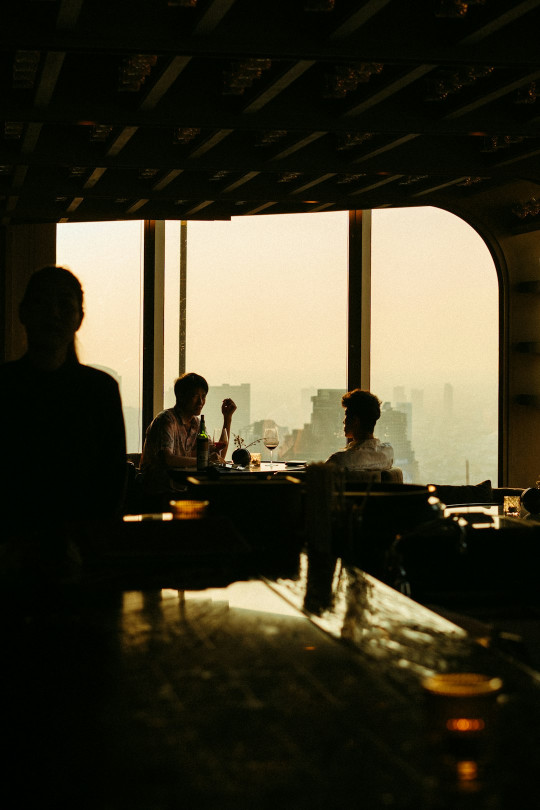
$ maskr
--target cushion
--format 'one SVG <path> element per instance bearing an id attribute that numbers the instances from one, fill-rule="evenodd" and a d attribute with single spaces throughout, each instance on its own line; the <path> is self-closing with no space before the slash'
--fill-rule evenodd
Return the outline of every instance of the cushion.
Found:
<path id="1" fill-rule="evenodd" d="M 349 483 L 366 483 L 373 482 L 377 483 L 381 482 L 381 471 L 351 470 L 346 469 L 345 472 L 346 481 Z"/>
<path id="2" fill-rule="evenodd" d="M 436 493 L 441 502 L 448 506 L 451 505 L 477 503 L 493 503 L 493 493 L 491 480 L 486 480 L 476 485 L 434 485 L 436 488 Z"/>
<path id="3" fill-rule="evenodd" d="M 381 471 L 381 481 L 386 483 L 390 483 L 403 484 L 403 472 L 401 468 L 393 467 L 388 470 Z"/>

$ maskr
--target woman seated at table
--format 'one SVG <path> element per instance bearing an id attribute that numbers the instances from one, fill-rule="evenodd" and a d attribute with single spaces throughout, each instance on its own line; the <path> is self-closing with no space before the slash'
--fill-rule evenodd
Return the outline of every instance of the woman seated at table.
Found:
<path id="1" fill-rule="evenodd" d="M 326 463 L 350 470 L 359 470 L 378 471 L 391 469 L 393 462 L 394 454 L 392 446 L 388 443 L 381 443 L 374 435 L 375 425 L 381 414 L 380 406 L 381 402 L 377 397 L 368 391 L 356 389 L 345 394 L 342 399 L 342 405 L 345 409 L 344 428 L 344 433 L 349 442 L 346 448 L 333 454 L 328 458 Z"/>
<path id="2" fill-rule="evenodd" d="M 203 377 L 195 373 L 185 373 L 175 381 L 174 389 L 176 405 L 159 413 L 147 428 L 140 465 L 141 469 L 140 482 L 145 490 L 154 492 L 165 491 L 174 487 L 168 473 L 169 468 L 188 467 L 196 467 L 196 444 L 200 423 L 200 418 L 208 391 L 208 383 Z M 223 431 L 226 431 L 227 440 L 220 454 L 221 459 L 225 458 L 233 413 L 237 409 L 232 399 L 224 399 L 221 408 L 223 419 L 222 439 L 226 439 Z"/>

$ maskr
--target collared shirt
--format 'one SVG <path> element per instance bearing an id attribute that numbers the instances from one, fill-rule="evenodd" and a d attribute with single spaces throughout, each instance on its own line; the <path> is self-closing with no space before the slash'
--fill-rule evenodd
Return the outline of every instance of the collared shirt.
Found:
<path id="1" fill-rule="evenodd" d="M 141 469 L 162 469 L 166 467 L 164 460 L 164 451 L 166 450 L 175 455 L 192 457 L 196 457 L 196 441 L 200 422 L 199 417 L 193 416 L 186 426 L 174 407 L 163 411 L 156 416 L 147 430 L 141 460 Z"/>
<path id="2" fill-rule="evenodd" d="M 345 469 L 354 470 L 370 470 L 375 471 L 388 470 L 393 466 L 394 454 L 392 446 L 388 443 L 381 443 L 378 439 L 374 438 L 365 440 L 361 442 L 352 441 L 346 448 L 333 454 L 328 458 L 326 463 L 330 463 Z"/>

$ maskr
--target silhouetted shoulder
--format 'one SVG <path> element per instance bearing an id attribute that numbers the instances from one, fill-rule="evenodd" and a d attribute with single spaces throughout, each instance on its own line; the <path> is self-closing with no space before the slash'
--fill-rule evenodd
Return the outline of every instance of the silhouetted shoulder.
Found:
<path id="1" fill-rule="evenodd" d="M 84 380 L 89 386 L 93 386 L 97 389 L 101 389 L 105 391 L 116 391 L 119 387 L 117 382 L 111 375 L 100 369 L 89 366 L 79 364 L 76 368 L 76 373 L 80 376 L 81 380 Z"/>

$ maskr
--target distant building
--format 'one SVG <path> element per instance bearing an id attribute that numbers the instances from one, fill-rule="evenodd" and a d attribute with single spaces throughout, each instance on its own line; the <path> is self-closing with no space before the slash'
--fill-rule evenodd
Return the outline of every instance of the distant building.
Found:
<path id="1" fill-rule="evenodd" d="M 422 414 L 424 405 L 424 391 L 420 389 L 412 389 L 410 398 L 413 409 L 415 416 L 418 416 Z"/>
<path id="2" fill-rule="evenodd" d="M 312 408 L 312 397 L 316 395 L 317 389 L 313 387 L 301 389 L 301 404 L 302 422 L 306 422 L 310 420 L 311 416 Z"/>
<path id="3" fill-rule="evenodd" d="M 396 411 L 401 412 L 406 414 L 406 431 L 407 439 L 410 440 L 412 439 L 411 432 L 412 434 L 412 416 L 413 410 L 411 402 L 401 401 L 396 401 L 394 404 Z"/>
<path id="4" fill-rule="evenodd" d="M 127 453 L 132 453 L 141 452 L 142 448 L 142 409 L 124 405 L 123 410 L 126 434 Z"/>
<path id="5" fill-rule="evenodd" d="M 223 399 L 230 398 L 237 404 L 237 409 L 233 415 L 231 433 L 243 436 L 248 429 L 251 421 L 250 406 L 250 383 L 245 383 L 238 385 L 223 384 L 216 386 L 211 384 L 203 411 L 207 428 L 211 431 L 222 426 L 223 418 L 221 411 Z M 230 448 L 234 447 L 230 436 Z"/>
<path id="6" fill-rule="evenodd" d="M 246 427 L 241 435 L 246 445 L 258 441 L 250 447 L 250 451 L 260 453 L 263 461 L 270 461 L 270 451 L 266 449 L 262 440 L 264 436 L 264 432 L 266 428 L 278 427 L 279 444 L 273 453 L 273 461 L 282 460 L 285 455 L 288 459 L 293 457 L 285 454 L 289 443 L 289 436 L 287 428 L 279 425 L 272 419 L 266 419 L 264 420 L 259 420 Z M 229 449 L 230 454 L 235 448 L 231 442 Z"/>
<path id="7" fill-rule="evenodd" d="M 123 403 L 123 411 L 126 439 L 127 453 L 141 452 L 142 448 L 142 412 L 140 408 L 128 406 Z M 100 370 L 110 375 L 117 382 L 120 392 L 122 396 L 122 378 L 114 368 L 96 364 L 91 364 L 93 368 Z"/>
<path id="8" fill-rule="evenodd" d="M 383 406 L 380 418 L 375 427 L 375 434 L 381 441 L 390 443 L 394 450 L 394 465 L 403 470 L 404 482 L 419 482 L 419 465 L 417 460 L 408 435 L 408 415 L 406 411 L 392 408 L 391 404 L 386 402 Z"/>
<path id="9" fill-rule="evenodd" d="M 288 459 L 297 458 L 304 459 L 308 461 L 324 461 L 335 451 L 344 447 L 346 442 L 343 432 L 343 425 L 344 411 L 341 404 L 342 397 L 345 392 L 341 389 L 318 389 L 316 394 L 311 397 L 312 409 L 310 422 L 305 424 L 303 429 L 296 429 L 287 437 L 282 458 Z"/>

